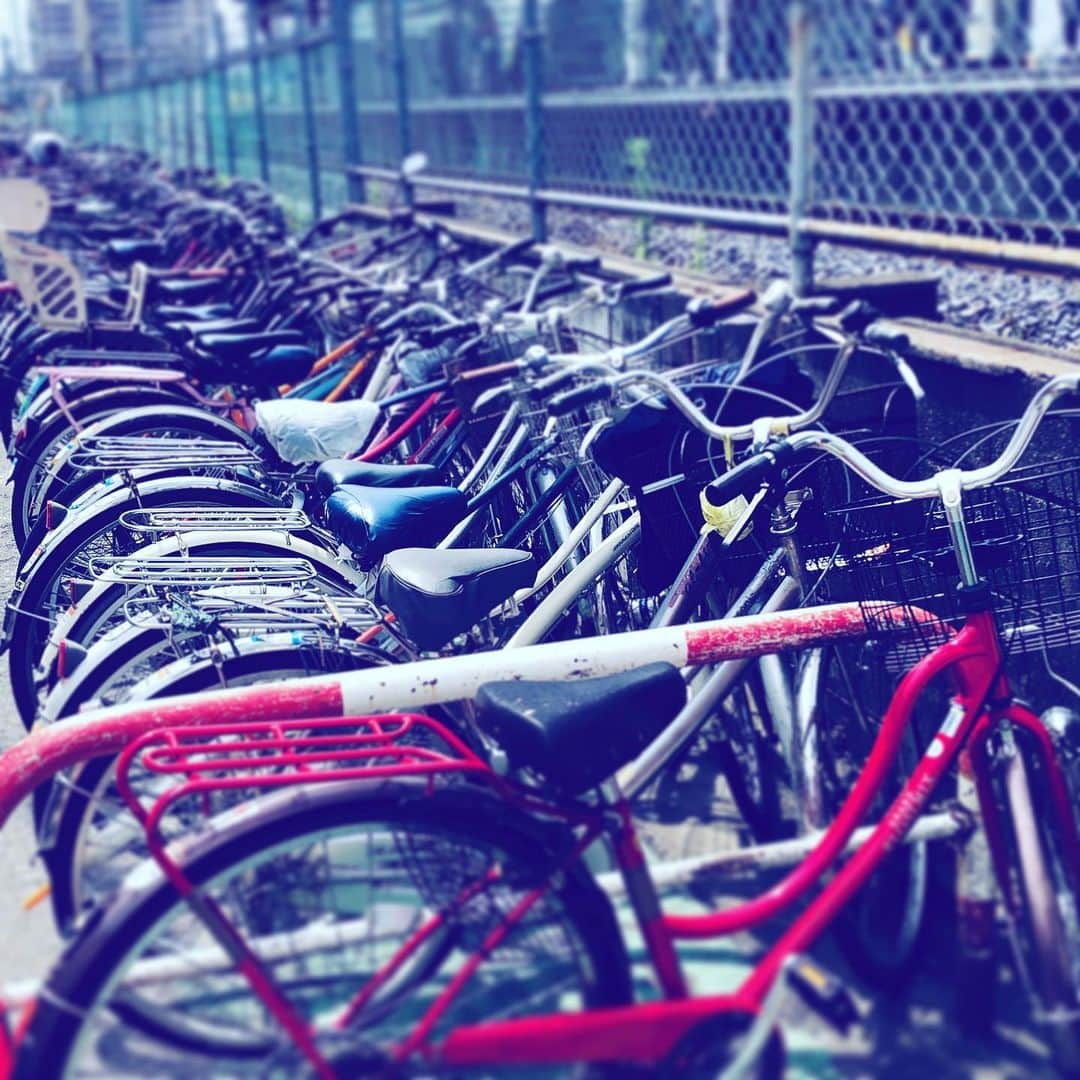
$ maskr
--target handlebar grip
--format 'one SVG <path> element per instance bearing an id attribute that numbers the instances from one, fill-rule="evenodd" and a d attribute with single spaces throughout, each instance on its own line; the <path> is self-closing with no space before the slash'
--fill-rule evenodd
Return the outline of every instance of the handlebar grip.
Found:
<path id="1" fill-rule="evenodd" d="M 571 368 L 566 368 L 536 380 L 530 385 L 529 392 L 536 396 L 541 397 L 552 393 L 575 379 L 577 372 Z"/>
<path id="2" fill-rule="evenodd" d="M 791 448 L 785 441 L 773 443 L 767 450 L 756 453 L 708 484 L 705 489 L 705 499 L 711 506 L 722 507 L 740 495 L 746 495 L 762 485 L 777 469 L 781 468 L 791 453 Z"/>
<path id="3" fill-rule="evenodd" d="M 574 257 L 564 258 L 563 263 L 563 268 L 568 272 L 574 273 L 596 271 L 600 270 L 602 264 L 602 260 L 600 256 L 578 256 Z"/>
<path id="4" fill-rule="evenodd" d="M 755 291 L 751 289 L 745 289 L 725 297 L 713 298 L 703 298 L 699 301 L 693 301 L 688 305 L 687 312 L 694 327 L 703 328 L 711 326 L 751 306 L 757 299 Z"/>
<path id="5" fill-rule="evenodd" d="M 457 376 L 461 381 L 466 382 L 498 376 L 516 374 L 521 368 L 521 363 L 518 359 L 463 371 Z"/>
<path id="6" fill-rule="evenodd" d="M 910 350 L 910 340 L 907 334 L 902 331 L 891 328 L 878 323 L 872 323 L 865 329 L 864 336 L 867 342 L 879 348 L 900 352 L 906 352 Z"/>
<path id="7" fill-rule="evenodd" d="M 532 237 L 527 237 L 520 240 L 512 242 L 506 245 L 498 251 L 498 255 L 497 262 L 501 264 L 510 261 L 527 252 L 535 246 L 536 242 Z"/>
<path id="8" fill-rule="evenodd" d="M 672 275 L 668 273 L 662 273 L 648 278 L 632 279 L 619 284 L 619 293 L 622 298 L 634 295 L 666 288 L 672 284 Z"/>
<path id="9" fill-rule="evenodd" d="M 571 279 L 565 279 L 549 285 L 542 286 L 538 291 L 534 299 L 535 308 L 548 301 L 576 291 L 577 286 Z M 511 312 L 519 311 L 525 301 L 525 297 L 521 297 L 508 305 L 506 311 Z"/>
<path id="10" fill-rule="evenodd" d="M 420 332 L 419 336 L 425 339 L 428 345 L 435 346 L 459 336 L 466 336 L 474 334 L 481 329 L 479 320 L 472 319 L 467 321 L 453 323 L 437 327 L 427 328 Z"/>
<path id="11" fill-rule="evenodd" d="M 874 321 L 879 317 L 879 312 L 869 302 L 862 300 L 855 300 L 842 310 L 838 317 L 839 324 L 844 331 L 850 334 L 857 334 L 862 332 Z"/>
<path id="12" fill-rule="evenodd" d="M 548 412 L 555 416 L 565 415 L 593 402 L 605 400 L 611 397 L 612 387 L 605 381 L 598 381 L 554 396 L 548 403 Z"/>
<path id="13" fill-rule="evenodd" d="M 797 298 L 792 301 L 790 310 L 796 314 L 814 315 L 821 316 L 833 314 L 839 311 L 843 302 L 840 298 L 831 295 L 814 296 Z"/>

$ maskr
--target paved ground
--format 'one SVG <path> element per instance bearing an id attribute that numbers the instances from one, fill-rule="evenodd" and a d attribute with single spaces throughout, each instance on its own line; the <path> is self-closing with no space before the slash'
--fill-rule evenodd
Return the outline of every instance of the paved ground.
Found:
<path id="1" fill-rule="evenodd" d="M 31 912 L 23 910 L 23 902 L 45 882 L 45 871 L 35 858 L 35 848 L 29 807 L 24 804 L 0 835 L 0 983 L 4 984 L 42 975 L 58 952 L 59 944 L 53 926 L 48 902 L 38 904 Z M 10 593 L 17 567 L 17 552 L 8 526 L 11 486 L 5 483 L 0 489 L 0 596 L 5 600 Z M 7 675 L 7 661 L 5 657 L 0 660 L 0 746 L 6 747 L 18 739 L 24 730 L 16 712 Z M 0 450 L 0 467 L 5 477 L 9 471 L 6 459 Z"/>
<path id="2" fill-rule="evenodd" d="M 1008 968 L 1001 964 L 999 996 L 1004 1014 L 993 1039 L 977 1042 L 962 1038 L 950 1029 L 948 1018 L 952 1002 L 951 923 L 944 911 L 927 939 L 925 972 L 909 986 L 889 995 L 851 981 L 864 1020 L 859 1030 L 844 1039 L 832 1033 L 816 1017 L 795 1005 L 786 1018 L 790 1075 L 797 1077 L 917 1077 L 921 1080 L 969 1077 L 1037 1077 L 1054 1075 L 1045 1065 L 1045 1052 L 1027 1021 L 1022 1000 L 1008 980 Z M 29 811 L 25 806 L 0 836 L 0 987 L 42 977 L 60 950 L 47 901 L 26 912 L 22 902 L 44 882 L 43 869 L 36 863 Z M 685 856 L 733 842 L 735 819 L 720 782 L 705 774 L 696 776 L 695 819 L 649 829 L 648 842 L 656 853 L 669 857 Z M 697 991 L 720 992 L 733 988 L 746 972 L 750 959 L 759 953 L 766 939 L 747 934 L 718 943 L 706 943 L 684 950 L 690 977 Z M 8 595 L 16 567 L 16 554 L 6 527 L 11 488 L 0 488 L 0 595 Z M 747 893 L 750 883 L 730 881 L 709 897 L 679 896 L 671 902 L 687 911 L 728 903 Z M 9 746 L 21 733 L 3 666 L 0 670 L 0 745 Z M 847 973 L 841 959 L 826 943 L 816 955 L 834 971 Z M 641 990 L 649 992 L 644 969 Z"/>

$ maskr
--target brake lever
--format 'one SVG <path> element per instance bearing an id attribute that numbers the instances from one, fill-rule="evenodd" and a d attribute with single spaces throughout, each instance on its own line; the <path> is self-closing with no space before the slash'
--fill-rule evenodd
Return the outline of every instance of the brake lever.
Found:
<path id="1" fill-rule="evenodd" d="M 504 396 L 509 395 L 512 389 L 512 384 L 508 382 L 494 387 L 490 387 L 479 394 L 474 400 L 472 408 L 472 412 L 478 412 L 487 406 Z"/>
<path id="2" fill-rule="evenodd" d="M 578 460 L 585 461 L 589 459 L 592 445 L 606 429 L 614 424 L 614 418 L 610 416 L 605 416 L 594 423 L 584 437 L 578 450 Z"/>

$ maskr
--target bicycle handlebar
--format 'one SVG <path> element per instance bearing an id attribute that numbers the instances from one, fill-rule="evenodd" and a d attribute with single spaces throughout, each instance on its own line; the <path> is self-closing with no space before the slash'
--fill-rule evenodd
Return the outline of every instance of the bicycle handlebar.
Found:
<path id="1" fill-rule="evenodd" d="M 823 451 L 836 458 L 873 487 L 885 494 L 898 499 L 921 499 L 941 497 L 948 503 L 952 493 L 992 485 L 1012 469 L 1028 447 L 1040 423 L 1054 403 L 1063 396 L 1080 391 L 1080 374 L 1060 375 L 1042 386 L 1033 397 L 1018 421 L 1012 436 L 1002 453 L 991 463 L 976 469 L 946 469 L 927 479 L 916 481 L 900 480 L 879 467 L 845 439 L 824 431 L 803 431 L 777 442 L 708 486 L 706 498 L 717 506 L 734 496 L 724 494 L 732 489 L 723 485 L 723 481 L 744 466 L 754 466 L 741 474 L 741 484 L 733 481 L 733 487 L 747 485 L 747 475 L 759 470 L 758 479 L 764 479 L 768 472 L 758 459 L 771 454 L 774 460 L 768 464 L 774 466 L 777 455 L 791 455 L 808 450 Z M 687 416 L 703 432 L 708 419 L 690 404 L 696 416 Z"/>

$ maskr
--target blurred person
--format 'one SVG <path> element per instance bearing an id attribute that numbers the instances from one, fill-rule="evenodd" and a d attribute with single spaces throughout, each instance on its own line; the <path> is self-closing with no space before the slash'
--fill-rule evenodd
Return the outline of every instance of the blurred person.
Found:
<path id="1" fill-rule="evenodd" d="M 692 85 L 711 84 L 728 79 L 727 32 L 730 16 L 730 0 L 626 0 L 623 6 L 625 51 L 624 62 L 626 83 L 631 86 Z"/>
<path id="2" fill-rule="evenodd" d="M 660 84 L 661 57 L 663 49 L 663 28 L 664 6 L 662 0 L 625 0 L 623 7 L 624 35 L 624 62 L 625 82 L 631 86 L 654 86 Z"/>

